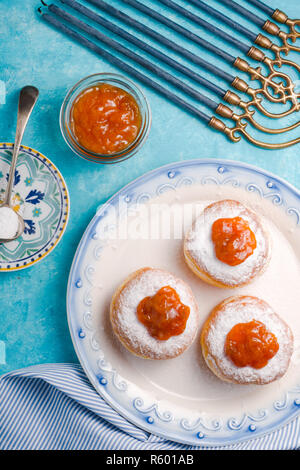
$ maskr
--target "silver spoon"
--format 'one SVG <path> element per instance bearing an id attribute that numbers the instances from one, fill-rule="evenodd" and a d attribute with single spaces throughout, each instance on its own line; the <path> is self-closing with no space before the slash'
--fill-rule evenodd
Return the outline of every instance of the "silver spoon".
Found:
<path id="1" fill-rule="evenodd" d="M 38 89 L 32 86 L 26 86 L 21 89 L 19 97 L 17 121 L 16 134 L 11 165 L 10 168 L 8 182 L 3 202 L 0 206 L 0 210 L 3 207 L 7 207 L 13 210 L 11 200 L 14 179 L 17 160 L 22 139 L 29 117 L 38 98 L 39 93 Z M 7 239 L 0 239 L 0 243 L 8 242 L 17 239 L 24 232 L 25 226 L 24 221 L 21 215 L 17 213 L 19 224 L 18 232 L 11 238 Z"/>

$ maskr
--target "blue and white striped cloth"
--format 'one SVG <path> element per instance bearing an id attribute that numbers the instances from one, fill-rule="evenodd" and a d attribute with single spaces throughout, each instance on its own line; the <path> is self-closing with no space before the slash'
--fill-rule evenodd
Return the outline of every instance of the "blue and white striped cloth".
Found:
<path id="1" fill-rule="evenodd" d="M 76 364 L 44 364 L 23 369 L 6 374 L 0 377 L 0 450 L 12 449 L 17 450 L 45 449 L 74 450 L 111 450 L 128 449 L 133 450 L 204 449 L 204 447 L 195 447 L 183 445 L 165 440 L 152 435 L 134 426 L 113 410 L 98 394 L 90 383 L 81 367 Z M 296 449 L 300 447 L 300 432 L 299 419 L 295 419 L 289 424 L 274 432 L 263 437 L 227 447 L 216 449 L 278 449 Z"/>

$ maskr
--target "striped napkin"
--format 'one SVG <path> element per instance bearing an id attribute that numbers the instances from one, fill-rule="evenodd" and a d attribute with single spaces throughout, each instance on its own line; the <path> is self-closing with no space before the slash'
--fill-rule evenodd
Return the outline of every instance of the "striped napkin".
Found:
<path id="1" fill-rule="evenodd" d="M 56 450 L 163 450 L 180 450 L 205 449 L 205 447 L 194 447 L 171 442 L 150 434 L 134 426 L 112 409 L 98 394 L 90 383 L 79 364 L 44 364 L 11 372 L 0 377 L 0 449 L 29 450 L 51 449 Z M 299 419 L 295 419 L 287 425 L 274 432 L 263 437 L 230 446 L 213 448 L 216 449 L 252 449 L 277 450 L 296 449 L 300 447 L 300 432 Z"/>

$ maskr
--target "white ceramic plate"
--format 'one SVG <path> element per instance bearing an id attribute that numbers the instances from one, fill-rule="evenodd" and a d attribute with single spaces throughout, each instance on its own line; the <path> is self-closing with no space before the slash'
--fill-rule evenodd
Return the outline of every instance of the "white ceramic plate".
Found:
<path id="1" fill-rule="evenodd" d="M 300 304 L 299 284 L 300 280 L 300 194 L 296 189 L 277 177 L 257 168 L 236 162 L 215 160 L 194 160 L 171 164 L 153 171 L 136 180 L 124 188 L 99 209 L 86 230 L 77 250 L 70 273 L 67 298 L 69 328 L 78 357 L 91 382 L 99 393 L 116 411 L 141 428 L 170 440 L 195 445 L 223 445 L 260 436 L 275 429 L 295 417 L 300 412 L 300 374 L 299 369 L 300 317 L 297 309 Z M 266 386 L 239 386 L 220 381 L 207 368 L 202 358 L 198 338 L 189 350 L 176 359 L 161 361 L 150 361 L 135 357 L 125 349 L 113 335 L 109 320 L 109 303 L 114 290 L 134 270 L 149 265 L 169 270 L 189 283 L 198 301 L 202 323 L 216 303 L 231 295 L 242 294 L 256 295 L 270 303 L 291 326 L 295 339 L 295 350 L 288 373 L 280 380 Z M 180 235 L 155 239 L 155 234 L 150 237 L 147 222 L 154 217 L 150 209 L 160 204 L 165 208 L 164 221 L 169 207 L 203 206 L 209 201 L 226 198 L 237 199 L 253 208 L 262 216 L 273 237 L 273 256 L 268 270 L 247 287 L 232 290 L 214 288 L 200 281 L 185 265 L 182 254 L 182 240 Z M 185 220 L 182 223 L 185 229 L 191 221 Z M 129 219 L 124 223 L 129 210 Z"/>

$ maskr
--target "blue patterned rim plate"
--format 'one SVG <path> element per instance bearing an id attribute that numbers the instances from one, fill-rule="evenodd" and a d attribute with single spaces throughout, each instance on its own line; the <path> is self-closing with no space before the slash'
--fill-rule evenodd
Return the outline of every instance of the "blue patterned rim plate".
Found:
<path id="1" fill-rule="evenodd" d="M 0 245 L 0 271 L 10 271 L 24 269 L 43 259 L 55 248 L 62 237 L 67 225 L 69 214 L 69 196 L 65 181 L 59 171 L 50 160 L 37 151 L 27 147 L 21 146 L 15 173 L 12 202 L 14 207 L 24 218 L 25 228 L 23 235 L 14 241 Z M 0 143 L 0 201 L 4 194 L 7 182 L 13 147 L 13 143 Z"/>
<path id="2" fill-rule="evenodd" d="M 238 162 L 211 159 L 179 162 L 164 166 L 148 173 L 129 184 L 110 199 L 104 206 L 99 209 L 87 228 L 77 249 L 70 272 L 67 297 L 68 322 L 74 346 L 80 362 L 91 382 L 100 395 L 121 415 L 140 428 L 169 440 L 197 446 L 215 446 L 231 444 L 257 437 L 270 432 L 283 425 L 300 413 L 300 378 L 297 386 L 290 390 L 286 390 L 263 409 L 239 412 L 224 417 L 210 418 L 192 417 L 188 412 L 179 416 L 172 409 L 163 409 L 163 405 L 154 397 L 149 401 L 141 387 L 136 387 L 122 377 L 122 371 L 118 370 L 118 364 L 112 364 L 105 353 L 105 345 L 99 344 L 92 319 L 93 301 L 91 293 L 92 277 L 95 270 L 93 263 L 101 263 L 101 251 L 103 244 L 96 236 L 99 225 L 105 229 L 108 206 L 116 206 L 120 198 L 130 205 L 140 201 L 148 200 L 164 192 L 186 184 L 204 184 L 236 186 L 245 191 L 257 193 L 259 198 L 265 198 L 278 207 L 290 218 L 292 226 L 300 229 L 300 192 L 283 180 L 258 168 Z"/>

